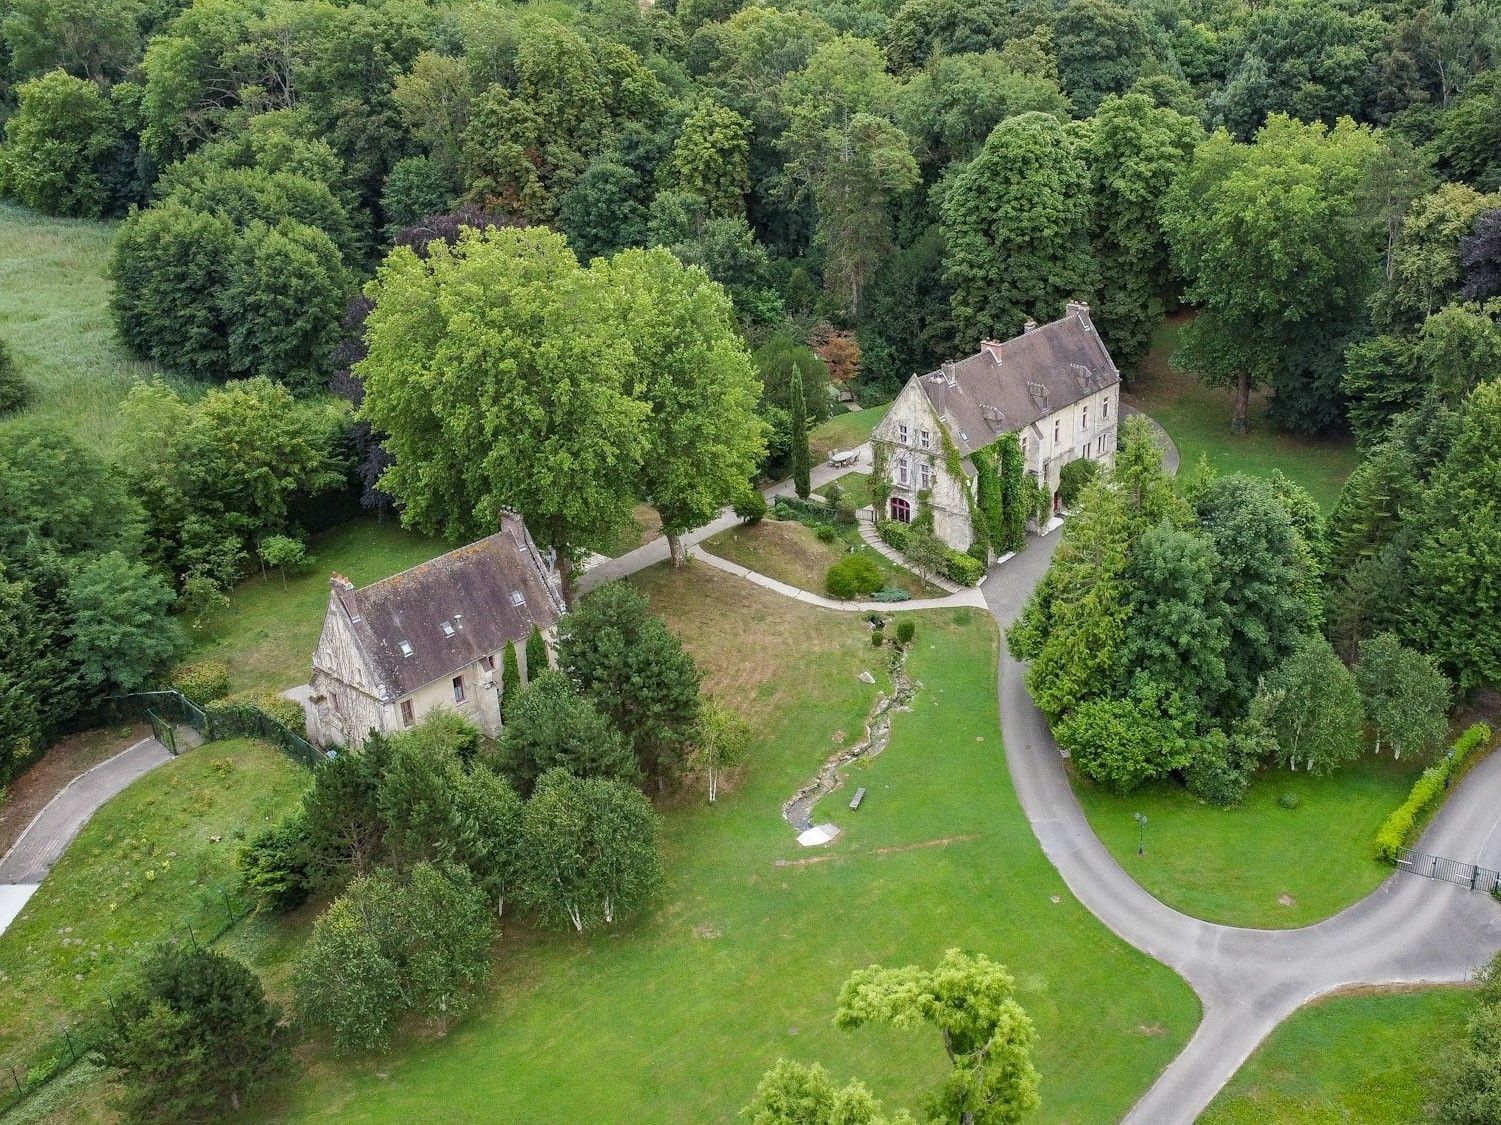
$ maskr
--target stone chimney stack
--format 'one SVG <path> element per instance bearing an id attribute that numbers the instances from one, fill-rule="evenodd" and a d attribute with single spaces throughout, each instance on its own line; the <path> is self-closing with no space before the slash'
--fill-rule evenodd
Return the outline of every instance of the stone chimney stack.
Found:
<path id="1" fill-rule="evenodd" d="M 1002 364 L 1002 343 L 998 341 L 986 339 L 981 341 L 981 352 L 989 356 L 996 365 Z"/>
<path id="2" fill-rule="evenodd" d="M 1066 316 L 1078 316 L 1088 325 L 1090 317 L 1090 308 L 1087 302 L 1074 300 L 1067 303 L 1066 308 Z"/>
<path id="3" fill-rule="evenodd" d="M 1023 334 L 1028 334 L 1034 331 L 1038 328 L 1038 324 L 1034 318 L 1028 317 L 1023 326 Z"/>
<path id="4" fill-rule="evenodd" d="M 354 587 L 351 581 L 345 576 L 339 573 L 335 572 L 331 574 L 330 581 L 331 589 L 337 590 L 353 591 Z"/>

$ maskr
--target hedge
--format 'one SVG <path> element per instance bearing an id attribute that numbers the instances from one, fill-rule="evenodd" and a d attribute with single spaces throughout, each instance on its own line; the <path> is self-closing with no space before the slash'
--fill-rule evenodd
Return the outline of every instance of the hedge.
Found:
<path id="1" fill-rule="evenodd" d="M 946 552 L 943 570 L 946 578 L 960 585 L 975 586 L 986 573 L 985 563 L 966 554 L 949 548 Z M 882 540 L 899 551 L 906 552 L 909 538 L 909 527 L 894 520 L 883 520 L 876 523 L 877 533 Z"/>
<path id="2" fill-rule="evenodd" d="M 306 764 L 313 765 L 317 760 L 316 753 L 305 739 L 306 716 L 300 704 L 275 694 L 256 696 L 240 694 L 207 703 L 204 707 L 208 728 L 206 735 L 210 740 L 238 736 L 251 736 L 265 739 Z"/>
<path id="3" fill-rule="evenodd" d="M 173 686 L 190 700 L 202 705 L 222 699 L 230 694 L 230 685 L 227 664 L 217 660 L 204 660 L 179 666 L 173 673 L 171 678 Z"/>
<path id="4" fill-rule="evenodd" d="M 1492 731 L 1483 723 L 1475 723 L 1462 734 L 1445 757 L 1424 771 L 1414 783 L 1407 799 L 1386 818 L 1377 833 L 1375 846 L 1378 858 L 1394 863 L 1401 849 L 1409 845 L 1420 819 L 1441 797 L 1449 780 L 1470 755 L 1490 741 Z"/>

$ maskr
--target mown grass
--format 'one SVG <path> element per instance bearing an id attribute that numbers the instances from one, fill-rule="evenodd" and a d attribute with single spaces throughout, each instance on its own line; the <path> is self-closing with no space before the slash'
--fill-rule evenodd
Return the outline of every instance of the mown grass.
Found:
<path id="1" fill-rule="evenodd" d="M 873 561 L 885 576 L 887 584 L 907 591 L 911 596 L 921 598 L 941 595 L 943 591 L 923 581 L 914 573 L 894 563 L 862 543 L 853 535 L 826 543 L 818 539 L 814 531 L 800 522 L 766 519 L 754 525 L 737 525 L 706 540 L 703 545 L 709 552 L 774 579 L 813 593 L 824 594 L 827 571 L 854 549 Z"/>
<path id="2" fill-rule="evenodd" d="M 278 576 L 248 578 L 234 589 L 229 604 L 209 615 L 201 627 L 191 630 L 192 648 L 185 660 L 216 659 L 227 662 L 233 691 L 275 692 L 306 682 L 325 614 L 331 572 L 342 573 L 359 587 L 409 568 L 450 550 L 443 542 L 402 529 L 394 520 L 380 521 L 368 518 L 349 522 L 313 539 L 308 550 L 315 560 L 284 583 Z"/>
<path id="3" fill-rule="evenodd" d="M 870 474 L 861 472 L 849 472 L 814 490 L 817 495 L 827 496 L 832 488 L 837 485 L 842 492 L 857 508 L 867 506 L 871 504 Z"/>
<path id="4" fill-rule="evenodd" d="M 108 307 L 110 287 L 106 269 L 117 224 L 44 217 L 14 205 L 0 203 L 0 339 L 8 346 L 36 396 L 23 417 L 60 426 L 85 445 L 108 453 L 118 431 L 118 406 L 135 383 L 156 373 L 154 367 L 131 359 L 116 338 Z M 169 379 L 178 390 L 191 394 L 196 388 L 189 380 Z"/>
<path id="5" fill-rule="evenodd" d="M 1253 395 L 1248 433 L 1239 437 L 1230 432 L 1234 398 L 1230 389 L 1206 387 L 1191 374 L 1172 369 L 1169 361 L 1177 345 L 1177 335 L 1192 314 L 1179 314 L 1169 317 L 1155 332 L 1150 352 L 1132 378 L 1126 400 L 1152 417 L 1166 429 L 1181 453 L 1181 473 L 1192 475 L 1203 457 L 1219 473 L 1242 473 L 1265 476 L 1278 469 L 1310 492 L 1328 514 L 1333 508 L 1342 485 L 1359 460 L 1353 440 L 1301 438 L 1275 431 L 1265 419 L 1266 395 Z"/>
<path id="6" fill-rule="evenodd" d="M 39 1049 L 105 1002 L 107 991 L 119 991 L 151 946 L 170 936 L 189 941 L 189 926 L 200 939 L 217 930 L 228 916 L 224 894 L 236 888 L 234 858 L 240 839 L 281 818 L 306 783 L 307 773 L 271 747 L 246 739 L 209 743 L 151 771 L 106 803 L 89 821 L 0 940 L 0 1064 L 14 1063 L 23 1075 Z"/>
<path id="7" fill-rule="evenodd" d="M 1302 1009 L 1273 1031 L 1199 1120 L 1201 1125 L 1331 1125 L 1349 1122 L 1364 1125 L 1401 1125 L 1434 1119 L 1433 1084 L 1436 1066 L 1459 1042 L 1473 997 L 1462 987 L 1407 992 L 1336 995 Z"/>
<path id="8" fill-rule="evenodd" d="M 1227 809 L 1200 802 L 1171 781 L 1150 785 L 1127 797 L 1116 797 L 1074 774 L 1074 789 L 1094 830 L 1127 872 L 1152 894 L 1181 911 L 1216 923 L 1263 928 L 1295 928 L 1331 915 L 1374 889 L 1391 870 L 1374 858 L 1373 840 L 1380 823 L 1404 798 L 1421 765 L 1369 756 L 1325 778 L 1281 770 L 1262 771 L 1254 780 L 1243 805 Z M 1145 856 L 1138 856 L 1137 811 L 1147 816 Z M 1300 807 L 1286 810 L 1277 803 L 1282 794 L 1296 795 Z"/>
<path id="9" fill-rule="evenodd" d="M 665 813 L 666 886 L 654 913 L 634 924 L 584 937 L 532 934 L 508 922 L 490 996 L 445 1038 L 409 1042 L 379 1057 L 339 1059 L 313 1047 L 302 1055 L 310 1073 L 286 1097 L 258 1108 L 261 1119 L 585 1121 L 731 1122 L 764 1071 L 780 1056 L 821 1062 L 841 1077 L 860 1075 L 891 1106 L 913 1106 L 946 1067 L 936 1033 L 876 1029 L 842 1033 L 831 1023 L 839 986 L 852 969 L 872 963 L 932 962 L 952 945 L 982 951 L 1010 965 L 1039 1033 L 1045 1121 L 1116 1121 L 1184 1042 L 1198 1020 L 1198 1004 L 1182 980 L 1113 937 L 1076 902 L 1040 851 L 1013 796 L 997 731 L 995 687 L 996 632 L 985 614 L 963 609 L 920 614 L 911 668 L 923 686 L 911 713 L 897 716 L 893 745 L 851 779 L 870 791 L 858 814 L 847 810 L 847 790 L 825 799 L 815 815 L 846 830 L 831 848 L 805 852 L 778 813 L 782 804 L 831 752 L 858 736 L 876 690 L 857 679 L 868 668 L 885 677 L 862 618 L 792 602 L 696 563 L 680 572 L 658 567 L 634 579 L 704 667 L 706 688 L 748 716 L 757 734 L 746 776 L 712 807 L 687 794 Z M 267 931 L 247 954 L 278 989 L 305 919 Z"/>
<path id="10" fill-rule="evenodd" d="M 884 416 L 889 403 L 856 411 L 847 411 L 836 414 L 810 431 L 809 440 L 810 451 L 815 462 L 826 458 L 831 451 L 852 449 L 868 441 L 873 430 Z"/>

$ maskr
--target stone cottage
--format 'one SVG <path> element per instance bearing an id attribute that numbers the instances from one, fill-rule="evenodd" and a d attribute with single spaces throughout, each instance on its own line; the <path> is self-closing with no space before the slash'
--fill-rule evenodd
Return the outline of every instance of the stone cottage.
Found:
<path id="1" fill-rule="evenodd" d="M 519 516 L 506 511 L 497 533 L 359 590 L 342 575 L 333 575 L 324 626 L 314 657 L 310 689 L 316 715 L 314 737 L 322 744 L 358 748 L 371 731 L 390 733 L 410 727 L 440 707 L 460 714 L 491 736 L 499 732 L 504 653 L 507 645 L 516 645 L 518 662 L 525 671 L 525 643 L 534 628 L 540 629 L 552 654 L 557 622 L 566 610 L 555 571 L 536 547 Z"/>
<path id="2" fill-rule="evenodd" d="M 1051 492 L 1055 514 L 1061 511 L 1058 474 L 1064 464 L 1077 458 L 1092 458 L 1106 467 L 1113 464 L 1119 408 L 1119 373 L 1093 324 L 1087 303 L 1069 302 L 1065 317 L 1040 326 L 1029 319 L 1021 335 L 1005 341 L 983 341 L 979 353 L 910 379 L 872 434 L 876 465 L 890 491 L 879 517 L 910 523 L 924 497 L 932 509 L 934 534 L 956 550 L 967 550 L 975 540 L 971 514 L 978 475 L 971 455 L 1010 432 L 1019 436 L 1025 472 Z"/>

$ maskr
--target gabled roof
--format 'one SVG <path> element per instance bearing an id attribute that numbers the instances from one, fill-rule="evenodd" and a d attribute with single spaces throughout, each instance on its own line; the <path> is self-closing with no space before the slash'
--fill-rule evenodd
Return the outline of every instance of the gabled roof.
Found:
<path id="1" fill-rule="evenodd" d="M 1119 381 L 1119 373 L 1091 321 L 1087 304 L 1070 303 L 1066 317 L 1031 329 L 1004 342 L 985 341 L 978 353 L 916 379 L 963 457 L 991 443 L 1002 433 L 1016 432 Z"/>
<path id="2" fill-rule="evenodd" d="M 517 515 L 505 512 L 500 532 L 358 590 L 338 574 L 332 580 L 332 603 L 345 614 L 354 636 L 390 699 L 400 698 L 427 684 L 452 675 L 484 655 L 494 654 L 509 642 L 526 640 L 533 627 L 549 629 L 565 611 L 563 601 L 552 574 Z"/>

